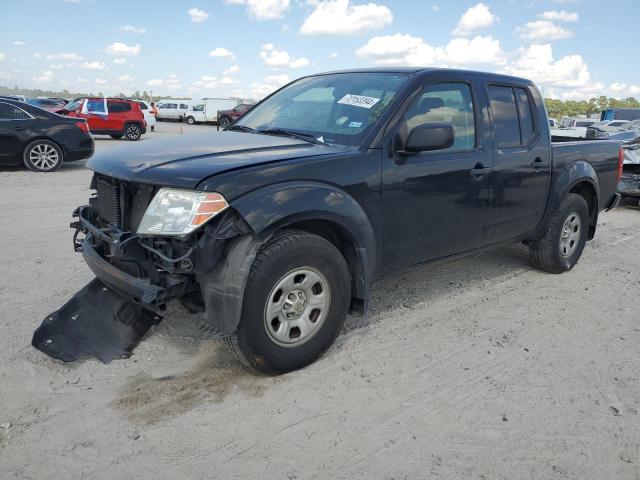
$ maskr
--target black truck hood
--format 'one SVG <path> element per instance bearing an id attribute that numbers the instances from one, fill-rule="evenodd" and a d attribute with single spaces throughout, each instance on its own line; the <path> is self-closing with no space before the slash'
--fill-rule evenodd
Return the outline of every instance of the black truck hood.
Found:
<path id="1" fill-rule="evenodd" d="M 96 155 L 87 163 L 87 167 L 99 173 L 127 181 L 182 188 L 194 188 L 203 180 L 216 174 L 238 168 L 283 160 L 336 153 L 351 148 L 342 146 L 338 147 L 313 144 L 288 137 L 240 132 L 212 132 L 208 133 L 183 135 L 172 135 L 162 139 L 157 139 L 130 143 Z"/>

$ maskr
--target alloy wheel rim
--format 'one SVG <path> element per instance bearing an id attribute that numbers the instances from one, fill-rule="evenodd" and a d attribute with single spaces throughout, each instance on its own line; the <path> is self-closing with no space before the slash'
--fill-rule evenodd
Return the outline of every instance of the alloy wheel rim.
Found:
<path id="1" fill-rule="evenodd" d="M 290 271 L 279 280 L 272 289 L 266 301 L 264 312 L 264 323 L 266 331 L 271 341 L 278 345 L 286 348 L 297 347 L 305 343 L 315 336 L 320 329 L 328 314 L 331 300 L 331 290 L 326 276 L 318 270 L 312 267 L 301 267 Z"/>
<path id="2" fill-rule="evenodd" d="M 37 144 L 30 150 L 29 155 L 30 162 L 39 169 L 44 170 L 49 170 L 57 166 L 59 159 L 59 155 L 56 149 L 52 145 L 41 143 L 42 144 Z"/>
<path id="3" fill-rule="evenodd" d="M 576 212 L 571 212 L 566 219 L 561 230 L 560 241 L 560 253 L 562 257 L 567 258 L 571 257 L 576 250 L 578 246 L 580 239 L 582 227 L 582 223 L 580 217 Z"/>
<path id="4" fill-rule="evenodd" d="M 127 130 L 127 133 L 129 137 L 134 138 L 138 138 L 139 136 L 139 129 L 135 126 L 129 126 Z"/>

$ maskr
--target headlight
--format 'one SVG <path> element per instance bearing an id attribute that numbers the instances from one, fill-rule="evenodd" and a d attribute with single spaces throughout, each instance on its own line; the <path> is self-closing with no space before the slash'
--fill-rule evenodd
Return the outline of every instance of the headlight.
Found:
<path id="1" fill-rule="evenodd" d="M 218 193 L 214 193 L 166 188 L 162 188 L 157 193 L 147 208 L 137 230 L 137 234 L 167 236 L 179 236 L 189 234 L 204 224 L 219 213 L 228 208 L 228 204 L 222 195 Z"/>

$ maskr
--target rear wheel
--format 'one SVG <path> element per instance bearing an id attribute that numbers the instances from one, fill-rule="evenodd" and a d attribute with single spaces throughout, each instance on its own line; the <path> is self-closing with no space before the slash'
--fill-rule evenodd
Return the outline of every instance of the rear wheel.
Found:
<path id="1" fill-rule="evenodd" d="M 327 350 L 336 338 L 346 318 L 350 296 L 350 278 L 347 265 L 341 253 L 329 242 L 323 238 L 306 232 L 290 230 L 278 234 L 259 251 L 252 265 L 245 290 L 241 320 L 237 332 L 226 340 L 228 348 L 245 366 L 270 374 L 278 374 L 301 368 L 313 362 Z"/>
<path id="2" fill-rule="evenodd" d="M 578 261 L 586 244 L 589 227 L 589 213 L 587 203 L 582 196 L 570 193 L 564 199 L 550 223 L 549 229 L 544 237 L 538 241 L 530 244 L 529 252 L 532 263 L 538 268 L 553 273 L 560 273 L 570 270 Z"/>
<path id="3" fill-rule="evenodd" d="M 32 142 L 26 147 L 23 156 L 23 160 L 26 166 L 31 170 L 37 172 L 50 172 L 58 170 L 62 166 L 63 160 L 63 153 L 61 149 L 58 145 L 51 141 L 43 139 L 39 139 Z"/>
<path id="4" fill-rule="evenodd" d="M 125 127 L 124 134 L 128 140 L 132 141 L 136 141 L 139 140 L 142 134 L 140 127 L 136 124 L 127 124 Z"/>
<path id="5" fill-rule="evenodd" d="M 219 121 L 219 126 L 224 129 L 225 128 L 227 128 L 230 124 L 231 122 L 229 117 L 227 116 L 222 116 Z"/>

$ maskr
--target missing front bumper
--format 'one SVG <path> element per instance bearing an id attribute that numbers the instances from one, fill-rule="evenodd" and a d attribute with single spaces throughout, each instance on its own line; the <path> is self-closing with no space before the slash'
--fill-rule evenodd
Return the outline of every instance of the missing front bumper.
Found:
<path id="1" fill-rule="evenodd" d="M 133 350 L 151 327 L 161 321 L 162 317 L 127 300 L 95 278 L 58 310 L 47 316 L 33 335 L 32 344 L 35 348 L 54 358 L 68 362 L 91 356 L 105 363 L 117 358 L 128 358 Z"/>

